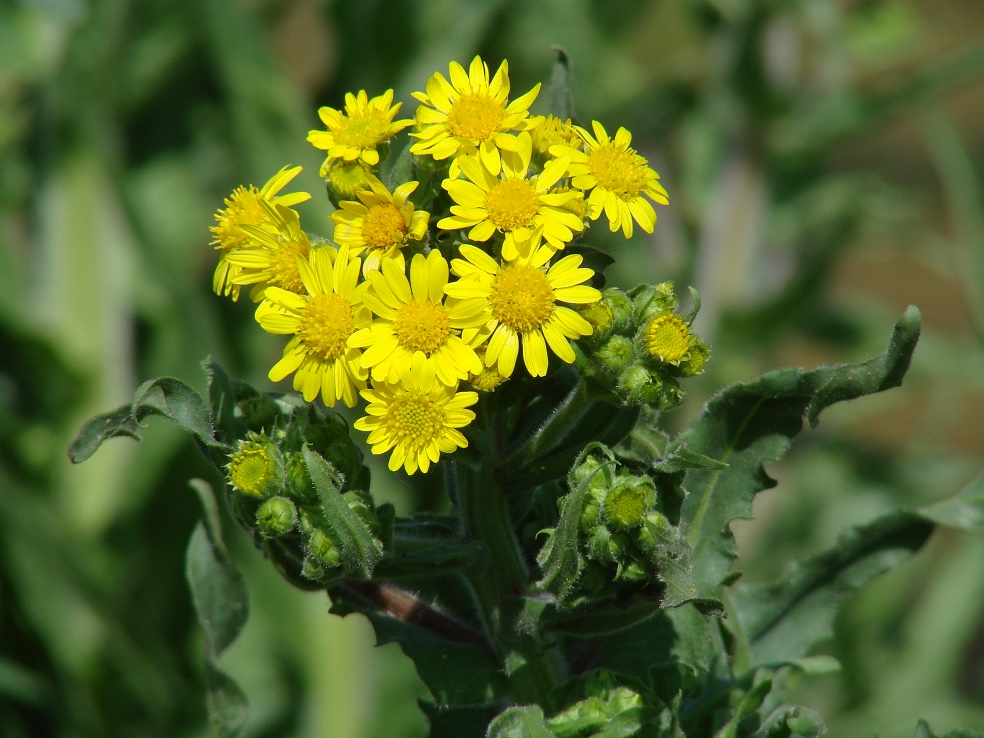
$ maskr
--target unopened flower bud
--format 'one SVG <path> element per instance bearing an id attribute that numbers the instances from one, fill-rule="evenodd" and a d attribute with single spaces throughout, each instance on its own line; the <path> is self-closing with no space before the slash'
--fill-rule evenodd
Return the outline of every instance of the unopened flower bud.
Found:
<path id="1" fill-rule="evenodd" d="M 268 537 L 278 537 L 293 530 L 297 524 L 297 511 L 293 502 L 289 499 L 277 496 L 266 499 L 259 507 L 256 514 L 256 523 L 262 534 Z"/>
<path id="2" fill-rule="evenodd" d="M 690 349 L 687 356 L 680 363 L 680 371 L 683 376 L 688 377 L 702 372 L 704 365 L 709 357 L 710 352 L 708 347 L 697 335 L 692 335 L 691 340 Z"/>
<path id="3" fill-rule="evenodd" d="M 635 533 L 636 540 L 639 546 L 645 550 L 651 549 L 657 545 L 658 540 L 669 534 L 671 524 L 664 514 L 654 511 L 650 511 L 643 518 L 643 524 Z"/>
<path id="4" fill-rule="evenodd" d="M 279 409 L 274 401 L 267 394 L 259 394 L 239 400 L 236 404 L 237 410 L 249 430 L 256 432 L 269 432 L 274 428 L 279 417 Z"/>
<path id="5" fill-rule="evenodd" d="M 648 286 L 637 294 L 633 300 L 634 317 L 638 325 L 642 324 L 660 315 L 674 313 L 678 308 L 679 304 L 674 291 L 673 281 L 667 281 L 654 286 Z"/>
<path id="6" fill-rule="evenodd" d="M 655 499 L 655 492 L 649 485 L 634 481 L 627 484 L 620 484 L 609 491 L 604 500 L 604 510 L 607 519 L 616 526 L 625 529 L 636 527 L 642 523 L 643 517 Z"/>
<path id="7" fill-rule="evenodd" d="M 312 532 L 308 542 L 308 550 L 312 557 L 329 567 L 336 567 L 341 565 L 342 559 L 340 550 L 327 534 L 323 530 L 317 529 Z"/>
<path id="8" fill-rule="evenodd" d="M 618 333 L 633 333 L 633 304 L 629 297 L 619 290 L 614 288 L 603 290 L 601 302 L 612 311 L 612 321 L 611 330 Z"/>
<path id="9" fill-rule="evenodd" d="M 597 350 L 594 354 L 595 359 L 610 372 L 618 374 L 630 364 L 635 357 L 632 341 L 626 337 L 616 334 L 608 338 Z"/>
<path id="10" fill-rule="evenodd" d="M 373 176 L 366 167 L 360 161 L 348 162 L 336 160 L 329 166 L 323 166 L 321 170 L 321 176 L 325 178 L 328 197 L 336 208 L 340 207 L 340 201 L 356 201 L 356 192 L 360 190 L 370 190 Z"/>
<path id="11" fill-rule="evenodd" d="M 619 376 L 617 383 L 617 391 L 627 403 L 635 405 L 658 403 L 661 398 L 663 383 L 659 376 L 640 364 L 635 363 L 628 366 Z"/>
<path id="12" fill-rule="evenodd" d="M 604 339 L 611 331 L 612 327 L 614 314 L 611 308 L 603 302 L 600 301 L 581 306 L 578 311 L 581 316 L 592 326 L 592 333 L 590 339 L 596 341 Z"/>

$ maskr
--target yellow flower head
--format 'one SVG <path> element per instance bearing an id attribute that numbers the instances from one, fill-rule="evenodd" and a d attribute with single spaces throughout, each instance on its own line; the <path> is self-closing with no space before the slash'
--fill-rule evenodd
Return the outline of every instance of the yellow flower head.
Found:
<path id="1" fill-rule="evenodd" d="M 276 450 L 270 441 L 253 433 L 248 438 L 240 441 L 237 449 L 230 457 L 226 467 L 229 480 L 233 487 L 244 495 L 259 498 L 265 497 L 274 491 L 277 478 Z"/>
<path id="2" fill-rule="evenodd" d="M 665 314 L 652 319 L 643 329 L 643 337 L 647 351 L 654 357 L 664 362 L 677 365 L 684 359 L 690 350 L 691 340 L 689 328 L 685 322 L 677 316 L 672 314 Z"/>
<path id="3" fill-rule="evenodd" d="M 572 186 L 590 194 L 588 198 L 588 215 L 594 221 L 604 212 L 609 220 L 610 230 L 614 232 L 620 227 L 627 238 L 633 234 L 633 218 L 647 234 L 653 231 L 657 218 L 654 208 L 645 197 L 664 205 L 668 204 L 668 195 L 659 182 L 659 175 L 648 166 L 648 162 L 631 147 L 631 134 L 621 126 L 612 140 L 599 122 L 592 121 L 594 136 L 581 127 L 577 129 L 585 144 L 586 152 L 570 146 L 557 146 L 550 151 L 556 156 L 570 156 L 570 173 Z"/>
<path id="4" fill-rule="evenodd" d="M 397 187 L 392 194 L 377 178 L 371 177 L 368 188 L 356 192 L 357 201 L 342 201 L 338 209 L 330 215 L 335 224 L 334 239 L 339 245 L 347 245 L 353 255 L 368 249 L 363 270 L 365 274 L 378 269 L 382 258 L 393 257 L 398 259 L 401 269 L 405 268 L 401 249 L 413 243 L 422 241 L 426 236 L 430 215 L 426 211 L 416 210 L 408 198 L 417 186 L 418 182 L 407 182 Z"/>
<path id="5" fill-rule="evenodd" d="M 270 227 L 266 211 L 259 203 L 266 202 L 289 207 L 309 199 L 311 194 L 300 192 L 277 195 L 303 168 L 285 166 L 259 189 L 251 185 L 237 187 L 225 201 L 225 207 L 215 213 L 216 225 L 211 227 L 213 238 L 211 243 L 215 248 L 223 251 L 213 277 L 213 290 L 217 294 L 231 297 L 238 301 L 241 286 L 232 282 L 241 269 L 228 261 L 228 255 L 249 243 L 251 237 L 242 226 L 259 228 Z"/>
<path id="6" fill-rule="evenodd" d="M 467 408 L 478 400 L 477 393 L 470 391 L 457 392 L 457 385 L 450 386 L 434 381 L 434 376 L 425 372 L 423 355 L 417 355 L 411 365 L 401 367 L 397 382 L 384 382 L 360 393 L 367 401 L 366 416 L 359 419 L 353 424 L 356 429 L 369 432 L 368 442 L 374 454 L 384 454 L 393 449 L 387 466 L 394 471 L 402 467 L 409 474 L 428 471 L 431 463 L 437 463 L 442 452 L 446 454 L 467 446 L 467 439 L 458 429 L 465 427 L 475 418 L 475 413 Z"/>
<path id="7" fill-rule="evenodd" d="M 482 299 L 489 308 L 491 319 L 483 328 L 463 332 L 463 339 L 471 343 L 475 330 L 491 334 L 484 354 L 486 366 L 495 366 L 503 377 L 511 377 L 521 347 L 526 368 L 532 376 L 545 376 L 548 366 L 547 345 L 563 362 L 572 363 L 576 357 L 568 340 L 592 334 L 592 326 L 573 310 L 557 303 L 590 304 L 600 299 L 600 291 L 583 284 L 593 276 L 593 270 L 581 267 L 581 255 L 568 255 L 548 268 L 547 263 L 555 252 L 548 246 L 537 247 L 528 256 L 498 263 L 477 247 L 464 245 L 459 249 L 465 258 L 452 261 L 452 272 L 461 278 L 445 287 L 447 294 L 462 299 Z"/>
<path id="8" fill-rule="evenodd" d="M 389 89 L 382 95 L 369 99 L 365 90 L 361 90 L 355 95 L 346 92 L 345 98 L 344 113 L 328 106 L 319 108 L 319 116 L 326 127 L 326 131 L 311 130 L 306 139 L 317 148 L 328 152 L 325 163 L 326 168 L 333 159 L 353 162 L 360 159 L 370 166 L 376 166 L 380 160 L 377 148 L 413 122 L 409 119 L 392 120 L 403 103 L 393 104 L 393 90 Z"/>
<path id="9" fill-rule="evenodd" d="M 559 145 L 580 148 L 581 139 L 570 118 L 564 120 L 552 115 L 538 117 L 542 122 L 533 129 L 532 134 L 533 152 L 542 159 L 552 158 L 551 147 Z"/>
<path id="10" fill-rule="evenodd" d="M 565 208 L 566 204 L 579 196 L 574 192 L 549 192 L 551 188 L 566 174 L 569 161 L 566 156 L 548 161 L 540 174 L 527 177 L 532 147 L 530 133 L 523 132 L 517 137 L 518 149 L 516 154 L 502 157 L 500 174 L 493 173 L 479 157 L 461 157 L 458 161 L 466 179 L 445 179 L 442 185 L 457 204 L 451 207 L 452 215 L 438 222 L 438 227 L 445 229 L 469 229 L 468 240 L 483 242 L 489 240 L 496 231 L 505 233 L 502 254 L 506 260 L 515 259 L 525 244 L 530 244 L 534 230 L 541 229 L 543 238 L 555 249 L 562 249 L 584 225 L 579 217 Z"/>
<path id="11" fill-rule="evenodd" d="M 529 92 L 509 103 L 508 63 L 504 60 L 490 82 L 488 66 L 476 55 L 467 73 L 459 63 L 453 61 L 449 66 L 450 83 L 441 73 L 436 73 L 426 82 L 426 92 L 416 92 L 412 95 L 422 103 L 416 111 L 416 132 L 410 134 L 419 141 L 410 148 L 412 154 L 429 155 L 438 160 L 478 153 L 489 171 L 497 176 L 500 165 L 500 151 L 516 151 L 516 138 L 509 131 L 530 130 L 538 121 L 528 118 L 529 108 L 541 89 L 539 83 Z M 458 158 L 452 161 L 450 177 L 458 177 Z"/>
<path id="12" fill-rule="evenodd" d="M 359 331 L 349 340 L 349 345 L 363 349 L 362 366 L 371 369 L 374 383 L 383 380 L 396 383 L 401 368 L 409 367 L 420 356 L 423 360 L 421 371 L 428 384 L 435 377 L 446 386 L 455 385 L 470 374 L 481 371 L 481 364 L 473 348 L 464 343 L 458 335 L 462 329 L 481 327 L 489 320 L 483 300 L 457 300 L 445 297 L 445 288 L 448 282 L 449 265 L 439 251 L 433 249 L 426 257 L 419 253 L 411 259 L 409 280 L 396 260 L 384 257 L 381 270 L 371 272 L 368 276 L 370 287 L 363 295 L 363 301 L 377 317 L 370 328 Z"/>
<path id="13" fill-rule="evenodd" d="M 369 325 L 371 317 L 361 298 L 362 287 L 358 286 L 360 259 L 350 259 L 347 248 L 342 247 L 332 263 L 329 251 L 324 248 L 312 250 L 307 260 L 297 259 L 298 268 L 306 293 L 301 295 L 276 287 L 269 287 L 265 294 L 265 301 L 257 311 L 257 320 L 266 331 L 276 334 L 292 334 L 281 359 L 269 372 L 269 378 L 276 383 L 294 372 L 293 388 L 302 392 L 305 400 L 312 403 L 319 394 L 330 408 L 340 399 L 350 408 L 357 402 L 356 390 L 366 387 L 367 372 L 361 366 L 361 350 L 347 346 L 348 340 L 356 331 Z"/>
<path id="14" fill-rule="evenodd" d="M 227 255 L 227 260 L 240 271 L 233 281 L 235 285 L 255 285 L 251 294 L 253 301 L 261 301 L 266 287 L 273 286 L 299 294 L 304 293 L 304 286 L 298 267 L 298 257 L 305 261 L 313 249 L 308 236 L 301 228 L 298 213 L 286 207 L 261 201 L 260 208 L 266 212 L 268 228 L 244 225 L 243 229 L 251 238 L 250 243 Z"/>

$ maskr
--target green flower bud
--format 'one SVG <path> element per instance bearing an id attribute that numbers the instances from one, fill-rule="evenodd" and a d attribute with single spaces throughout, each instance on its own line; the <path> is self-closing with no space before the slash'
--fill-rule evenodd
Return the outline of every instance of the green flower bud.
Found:
<path id="1" fill-rule="evenodd" d="M 578 310 L 581 316 L 592 326 L 593 332 L 589 338 L 595 341 L 602 340 L 611 332 L 614 314 L 612 309 L 603 302 L 597 302 L 581 306 Z"/>
<path id="2" fill-rule="evenodd" d="M 297 524 L 297 511 L 293 502 L 289 499 L 277 496 L 266 499 L 259 507 L 256 514 L 256 523 L 262 534 L 268 537 L 277 537 L 293 530 Z"/>
<path id="3" fill-rule="evenodd" d="M 573 486 L 578 486 L 590 480 L 592 484 L 596 483 L 599 477 L 603 477 L 605 473 L 597 471 L 604 465 L 596 456 L 588 455 L 581 464 L 573 469 L 571 473 Z"/>
<path id="4" fill-rule="evenodd" d="M 617 380 L 616 389 L 625 402 L 635 405 L 650 404 L 659 404 L 662 397 L 663 381 L 658 375 L 639 363 L 633 363 L 621 372 Z"/>
<path id="5" fill-rule="evenodd" d="M 667 281 L 654 286 L 647 286 L 636 295 L 633 300 L 633 311 L 636 324 L 642 324 L 660 315 L 677 312 L 679 304 L 674 289 L 673 281 Z"/>
<path id="6" fill-rule="evenodd" d="M 342 559 L 340 550 L 324 530 L 316 529 L 312 533 L 308 541 L 308 551 L 313 558 L 331 568 L 337 567 L 341 565 Z"/>
<path id="7" fill-rule="evenodd" d="M 313 501 L 317 499 L 312 481 L 301 453 L 293 453 L 287 458 L 286 465 L 286 473 L 287 479 L 293 491 L 296 492 L 300 499 Z"/>
<path id="8" fill-rule="evenodd" d="M 592 496 L 587 499 L 579 521 L 581 530 L 586 532 L 595 526 L 600 514 L 601 504 Z"/>
<path id="9" fill-rule="evenodd" d="M 329 166 L 322 166 L 321 174 L 326 180 L 326 188 L 329 199 L 337 209 L 342 201 L 356 201 L 356 192 L 361 189 L 369 190 L 372 175 L 368 167 L 358 160 L 351 162 L 336 160 Z"/>
<path id="10" fill-rule="evenodd" d="M 651 575 L 645 563 L 640 561 L 630 561 L 624 566 L 620 567 L 617 578 L 625 581 L 636 582 L 641 582 L 650 579 Z"/>
<path id="11" fill-rule="evenodd" d="M 250 497 L 263 498 L 275 492 L 278 487 L 278 457 L 277 450 L 273 443 L 264 437 L 251 433 L 247 438 L 239 442 L 237 451 L 230 455 L 229 462 L 226 467 L 230 484 L 239 492 Z"/>
<path id="12" fill-rule="evenodd" d="M 683 376 L 687 377 L 701 373 L 710 353 L 709 347 L 696 335 L 692 335 L 689 353 L 680 363 L 680 371 Z"/>
<path id="13" fill-rule="evenodd" d="M 310 535 L 322 526 L 324 522 L 321 517 L 320 511 L 314 508 L 308 507 L 302 507 L 299 512 L 298 521 L 298 527 L 305 534 Z"/>
<path id="14" fill-rule="evenodd" d="M 635 358 L 635 353 L 631 339 L 616 334 L 608 338 L 594 353 L 594 358 L 608 371 L 617 374 L 627 367 Z"/>
<path id="15" fill-rule="evenodd" d="M 613 547 L 612 540 L 612 533 L 605 527 L 599 526 L 593 532 L 588 539 L 588 557 L 593 560 L 601 562 L 614 562 L 616 559 L 616 553 Z"/>
<path id="16" fill-rule="evenodd" d="M 604 500 L 604 509 L 607 520 L 620 528 L 627 529 L 639 526 L 643 522 L 643 517 L 652 505 L 655 499 L 655 491 L 646 483 L 630 483 L 617 485 L 608 492 Z"/>
<path id="17" fill-rule="evenodd" d="M 644 517 L 642 522 L 644 523 L 635 533 L 635 538 L 638 545 L 644 550 L 650 550 L 656 546 L 659 538 L 670 535 L 672 526 L 666 516 L 656 511 L 650 511 Z"/>
<path id="18" fill-rule="evenodd" d="M 612 314 L 611 330 L 617 333 L 628 334 L 634 332 L 633 313 L 633 304 L 629 297 L 619 290 L 614 288 L 603 290 L 601 302 L 611 310 Z"/>
<path id="19" fill-rule="evenodd" d="M 255 432 L 269 432 L 276 426 L 280 414 L 280 410 L 272 398 L 265 394 L 259 394 L 237 401 L 236 406 L 237 414 L 241 416 L 248 429 Z"/>
<path id="20" fill-rule="evenodd" d="M 328 574 L 328 568 L 322 563 L 312 556 L 308 555 L 303 562 L 301 573 L 307 579 L 315 581 L 321 580 Z"/>

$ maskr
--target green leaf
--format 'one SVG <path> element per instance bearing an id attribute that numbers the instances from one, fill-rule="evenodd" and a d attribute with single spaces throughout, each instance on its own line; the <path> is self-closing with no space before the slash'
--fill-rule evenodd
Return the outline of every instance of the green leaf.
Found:
<path id="1" fill-rule="evenodd" d="M 486 733 L 487 738 L 556 738 L 555 734 L 546 727 L 542 708 L 536 704 L 527 706 L 508 708 L 491 722 Z"/>
<path id="2" fill-rule="evenodd" d="M 200 497 L 203 508 L 203 519 L 197 526 L 190 539 L 186 556 L 186 575 L 191 591 L 194 608 L 203 629 L 206 654 L 205 680 L 206 684 L 206 699 L 213 733 L 221 738 L 232 738 L 239 735 L 246 722 L 247 706 L 245 697 L 235 682 L 221 671 L 218 664 L 222 652 L 235 640 L 248 618 L 249 602 L 245 580 L 230 559 L 222 538 L 219 510 L 210 486 L 197 478 L 190 483 Z"/>
<path id="3" fill-rule="evenodd" d="M 196 391 L 180 380 L 168 377 L 163 377 L 143 383 L 136 391 L 133 402 L 114 411 L 95 416 L 85 423 L 68 450 L 70 460 L 74 463 L 80 463 L 90 457 L 106 439 L 119 436 L 126 436 L 139 440 L 141 424 L 146 417 L 154 415 L 165 417 L 184 430 L 193 434 L 201 443 L 224 453 L 230 448 L 215 439 L 209 409 Z"/>
<path id="4" fill-rule="evenodd" d="M 734 588 L 734 616 L 742 626 L 754 661 L 758 664 L 789 661 L 806 655 L 814 644 L 830 635 L 835 614 L 841 599 L 897 564 L 923 545 L 934 528 L 932 522 L 914 512 L 895 511 L 842 535 L 832 549 L 799 562 L 776 583 L 763 585 L 739 585 Z"/>
<path id="5" fill-rule="evenodd" d="M 481 635 L 405 592 L 391 586 L 372 583 L 351 582 L 331 587 L 332 613 L 344 616 L 357 611 L 369 619 L 375 631 L 378 645 L 396 642 L 414 662 L 418 673 L 439 706 L 479 706 L 498 700 L 506 694 L 506 686 L 499 662 Z"/>
<path id="6" fill-rule="evenodd" d="M 807 738 L 818 738 L 826 734 L 826 728 L 824 722 L 817 712 L 804 707 L 786 705 L 775 709 L 763 722 L 760 728 L 750 738 L 789 738 L 793 736 L 803 736 Z"/>
<path id="7" fill-rule="evenodd" d="M 939 735 L 932 731 L 928 723 L 924 720 L 920 719 L 916 724 L 915 733 L 915 738 L 984 738 L 984 734 L 966 729 L 959 728 L 951 731 L 945 734 Z"/>
<path id="8" fill-rule="evenodd" d="M 571 73 L 569 56 L 565 50 L 557 45 L 551 48 L 558 55 L 551 69 L 550 94 L 550 113 L 564 121 L 573 117 L 573 101 L 570 80 Z"/>
<path id="9" fill-rule="evenodd" d="M 984 474 L 980 474 L 954 497 L 924 507 L 919 510 L 920 514 L 939 525 L 965 531 L 979 531 L 984 530 Z"/>
<path id="10" fill-rule="evenodd" d="M 246 433 L 246 426 L 241 417 L 236 416 L 236 395 L 232 382 L 222 367 L 210 359 L 201 362 L 208 379 L 208 394 L 212 417 L 215 423 L 216 428 L 220 430 L 224 439 L 236 439 L 244 437 Z"/>
<path id="11" fill-rule="evenodd" d="M 699 588 L 713 593 L 728 574 L 736 553 L 730 524 L 733 520 L 750 517 L 753 495 L 776 484 L 763 470 L 763 462 L 776 461 L 786 453 L 793 438 L 802 430 L 804 418 L 815 426 L 820 412 L 829 405 L 898 386 L 906 370 L 919 335 L 920 319 L 918 310 L 911 306 L 897 323 L 886 352 L 873 360 L 857 364 L 822 367 L 808 371 L 790 368 L 770 372 L 753 382 L 736 384 L 722 390 L 706 404 L 704 411 L 680 435 L 672 445 L 729 464 L 727 469 L 690 469 L 684 478 L 688 495 L 683 504 L 681 526 L 693 551 L 694 574 Z"/>
<path id="12" fill-rule="evenodd" d="M 352 510 L 341 494 L 343 480 L 334 467 L 318 454 L 305 445 L 303 449 L 304 460 L 321 502 L 326 524 L 340 545 L 344 569 L 352 575 L 360 575 L 369 578 L 383 553 L 382 544 L 373 534 L 363 519 Z"/>
<path id="13" fill-rule="evenodd" d="M 692 603 L 704 614 L 718 614 L 724 611 L 720 601 L 714 599 L 701 592 L 693 575 L 690 550 L 677 527 L 660 527 L 647 520 L 643 523 L 656 543 L 648 552 L 651 561 L 657 569 L 659 578 L 667 585 L 661 605 L 665 608 L 673 608 Z"/>
<path id="14" fill-rule="evenodd" d="M 466 571 L 478 574 L 489 565 L 488 549 L 480 542 L 462 543 L 440 543 L 422 546 L 388 555 L 380 561 L 374 573 L 374 578 L 378 580 L 415 576 L 430 576 L 457 571 Z M 397 538 L 396 544 L 398 549 L 407 545 Z"/>
<path id="15" fill-rule="evenodd" d="M 560 521 L 537 556 L 537 560 L 542 572 L 542 576 L 536 587 L 554 593 L 561 602 L 565 601 L 581 573 L 584 564 L 579 537 L 580 518 L 583 512 L 589 486 L 594 475 L 579 480 L 575 479 L 572 471 L 567 481 L 571 492 L 560 500 Z M 612 451 L 600 443 L 593 443 L 584 448 L 572 468 L 577 468 L 592 451 L 599 451 L 609 458 L 609 464 L 616 464 Z M 595 473 L 600 472 L 607 465 L 602 465 Z"/>
<path id="16" fill-rule="evenodd" d="M 430 722 L 430 731 L 429 738 L 462 738 L 466 736 L 479 736 L 485 733 L 489 724 L 498 713 L 498 708 L 491 705 L 460 707 L 439 706 L 425 701 L 420 701 L 419 706 Z"/>
<path id="17" fill-rule="evenodd" d="M 715 734 L 715 738 L 736 738 L 741 724 L 745 718 L 758 710 L 772 689 L 772 680 L 768 677 L 760 678 L 758 673 L 752 687 L 742 698 L 732 718 Z"/>
<path id="18" fill-rule="evenodd" d="M 551 632 L 583 637 L 608 635 L 633 626 L 654 615 L 660 608 L 659 600 L 638 597 L 624 603 L 611 600 L 596 601 L 573 608 L 558 608 L 552 604 L 544 610 L 540 625 Z"/>

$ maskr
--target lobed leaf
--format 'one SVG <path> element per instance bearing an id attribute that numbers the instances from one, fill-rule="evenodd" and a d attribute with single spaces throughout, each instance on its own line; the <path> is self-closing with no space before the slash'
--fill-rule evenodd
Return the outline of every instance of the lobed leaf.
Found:
<path id="1" fill-rule="evenodd" d="M 804 419 L 815 426 L 819 413 L 829 405 L 898 386 L 906 370 L 919 335 L 920 319 L 918 310 L 911 306 L 897 323 L 885 354 L 864 363 L 823 367 L 807 371 L 789 368 L 770 372 L 751 383 L 738 383 L 722 390 L 708 402 L 701 414 L 677 438 L 672 448 L 686 447 L 689 451 L 729 464 L 726 469 L 688 469 L 684 480 L 688 495 L 683 504 L 681 526 L 693 551 L 694 574 L 699 588 L 713 593 L 727 576 L 736 553 L 730 525 L 733 520 L 750 517 L 753 496 L 776 483 L 763 470 L 763 462 L 779 460 L 786 453 L 793 438 L 802 430 Z"/>

